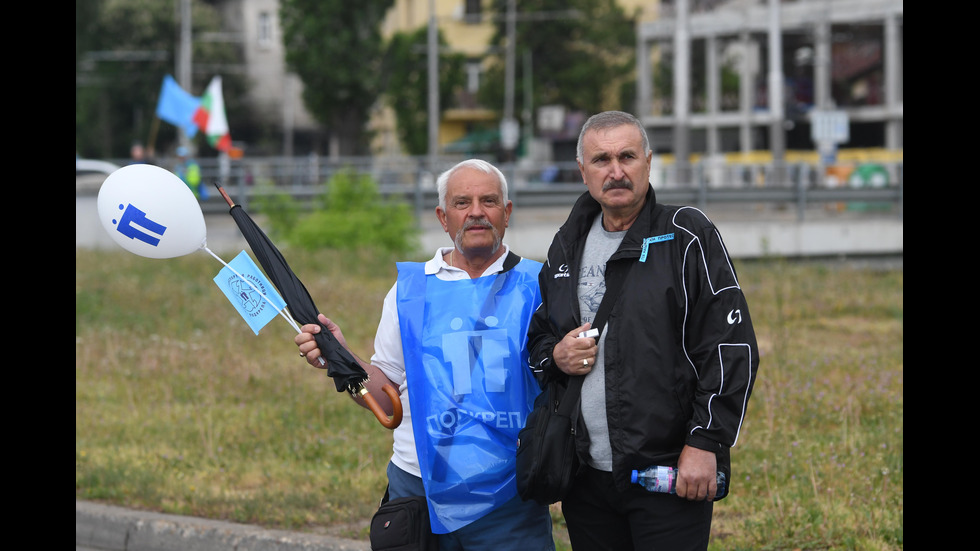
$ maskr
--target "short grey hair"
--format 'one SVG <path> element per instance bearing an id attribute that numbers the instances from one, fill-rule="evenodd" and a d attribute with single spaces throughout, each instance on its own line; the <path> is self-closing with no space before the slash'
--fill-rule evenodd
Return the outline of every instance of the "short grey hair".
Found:
<path id="1" fill-rule="evenodd" d="M 640 121 L 635 117 L 628 113 L 620 111 L 605 111 L 592 116 L 586 121 L 581 130 L 577 143 L 576 158 L 579 162 L 583 161 L 584 150 L 583 139 L 586 133 L 591 130 L 604 130 L 617 127 L 624 125 L 631 125 L 635 127 L 639 130 L 642 140 L 643 154 L 651 152 L 649 140 L 646 130 Z"/>
<path id="2" fill-rule="evenodd" d="M 500 170 L 492 164 L 481 159 L 468 159 L 458 163 L 451 168 L 443 172 L 437 179 L 437 190 L 439 198 L 439 207 L 446 210 L 446 196 L 450 177 L 457 171 L 462 168 L 472 168 L 483 172 L 487 174 L 494 174 L 498 179 L 504 206 L 508 201 L 508 186 L 506 178 Z"/>

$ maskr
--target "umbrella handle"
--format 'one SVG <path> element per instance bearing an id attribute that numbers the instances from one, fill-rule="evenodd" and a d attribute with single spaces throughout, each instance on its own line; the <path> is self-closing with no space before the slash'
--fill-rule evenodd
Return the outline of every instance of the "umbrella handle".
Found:
<path id="1" fill-rule="evenodd" d="M 393 414 L 390 418 L 369 392 L 361 386 L 358 392 L 365 402 L 370 410 L 374 413 L 379 422 L 385 427 L 392 430 L 400 425 L 403 413 L 402 406 L 398 392 L 392 385 L 385 383 L 381 388 L 388 396 L 392 404 L 393 410 Z"/>
<path id="2" fill-rule="evenodd" d="M 225 200 L 230 207 L 234 207 L 235 203 L 233 201 L 220 184 L 221 183 L 216 180 L 215 185 L 221 195 Z"/>

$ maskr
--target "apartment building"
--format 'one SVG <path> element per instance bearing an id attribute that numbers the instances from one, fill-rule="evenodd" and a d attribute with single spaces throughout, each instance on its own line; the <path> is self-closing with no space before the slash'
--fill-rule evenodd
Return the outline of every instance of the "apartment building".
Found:
<path id="1" fill-rule="evenodd" d="M 628 13 L 639 12 L 637 32 L 637 105 L 622 107 L 633 111 L 646 123 L 657 152 L 687 154 L 802 148 L 817 149 L 812 123 L 814 114 L 844 115 L 858 147 L 903 148 L 903 0 L 617 0 Z M 225 0 L 218 3 L 229 31 L 241 34 L 253 111 L 281 130 L 288 148 L 293 136 L 317 131 L 317 125 L 301 103 L 302 82 L 285 70 L 283 45 L 278 18 L 278 0 Z M 467 56 L 467 92 L 476 93 L 487 57 L 501 54 L 489 48 L 496 13 L 489 12 L 489 0 L 395 0 L 383 24 L 383 35 L 414 31 L 434 20 L 452 50 Z M 475 101 L 459 101 L 438 120 L 438 140 L 440 148 L 463 138 L 474 125 L 499 126 L 506 107 L 478 105 Z M 392 116 L 381 106 L 370 123 L 377 136 L 374 147 L 377 154 L 400 154 Z M 721 74 L 726 70 L 738 74 L 739 88 L 735 94 L 723 90 Z M 671 66 L 674 82 L 658 84 L 655 79 L 664 64 Z"/>

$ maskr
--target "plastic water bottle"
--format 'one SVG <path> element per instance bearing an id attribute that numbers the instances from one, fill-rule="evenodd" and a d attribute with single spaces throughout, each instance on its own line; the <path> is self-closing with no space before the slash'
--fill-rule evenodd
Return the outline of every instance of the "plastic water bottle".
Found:
<path id="1" fill-rule="evenodd" d="M 639 484 L 649 491 L 663 493 L 676 494 L 676 488 L 677 472 L 676 468 L 667 466 L 653 466 L 641 471 L 632 470 L 631 475 L 631 482 Z M 723 472 L 717 471 L 717 491 L 714 499 L 717 499 L 725 493 L 726 478 Z"/>

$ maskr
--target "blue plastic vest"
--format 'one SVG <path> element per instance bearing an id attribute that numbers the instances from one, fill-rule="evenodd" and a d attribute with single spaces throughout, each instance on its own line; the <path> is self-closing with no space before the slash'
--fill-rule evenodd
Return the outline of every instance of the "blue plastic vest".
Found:
<path id="1" fill-rule="evenodd" d="M 476 520 L 516 496 L 515 459 L 517 436 L 540 390 L 528 364 L 527 327 L 541 300 L 537 279 L 542 264 L 524 258 L 513 269 L 497 275 L 457 281 L 445 281 L 425 275 L 423 263 L 398 263 L 397 300 L 413 423 L 413 430 L 434 533 L 450 533 Z"/>

